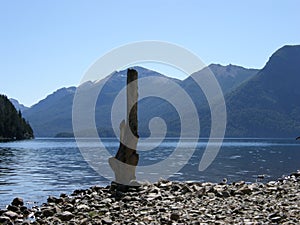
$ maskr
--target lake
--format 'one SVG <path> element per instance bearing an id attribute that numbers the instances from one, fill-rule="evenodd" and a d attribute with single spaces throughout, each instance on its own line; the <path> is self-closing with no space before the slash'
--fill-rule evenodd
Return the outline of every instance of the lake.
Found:
<path id="1" fill-rule="evenodd" d="M 110 181 L 102 177 L 89 166 L 82 156 L 78 148 L 74 139 L 36 139 L 32 140 L 4 143 L 0 143 L 0 208 L 3 208 L 12 201 L 13 198 L 18 196 L 23 198 L 28 205 L 37 204 L 41 204 L 46 201 L 47 197 L 51 195 L 59 196 L 60 192 L 70 194 L 76 189 L 87 188 L 94 185 L 109 185 Z M 265 178 L 263 182 L 276 179 L 283 175 L 287 175 L 300 168 L 300 143 L 292 139 L 225 139 L 217 156 L 210 166 L 204 171 L 200 172 L 198 169 L 199 163 L 208 140 L 202 139 L 200 141 L 191 143 L 187 140 L 184 146 L 186 149 L 196 144 L 196 148 L 194 153 L 188 162 L 182 169 L 171 176 L 170 180 L 189 181 L 201 181 L 220 182 L 223 178 L 227 178 L 229 182 L 244 180 L 248 182 L 257 182 L 257 175 L 265 174 Z M 140 157 L 139 165 L 144 166 L 155 164 L 169 156 L 177 145 L 177 139 L 165 139 L 159 146 L 152 151 L 139 151 Z M 113 156 L 116 152 L 119 145 L 118 140 L 114 139 L 103 139 L 102 141 Z M 89 140 L 86 144 L 95 147 L 93 140 Z"/>

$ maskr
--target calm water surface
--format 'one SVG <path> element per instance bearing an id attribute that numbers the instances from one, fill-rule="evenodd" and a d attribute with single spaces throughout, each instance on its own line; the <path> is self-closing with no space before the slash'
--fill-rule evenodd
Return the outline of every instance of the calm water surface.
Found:
<path id="1" fill-rule="evenodd" d="M 77 147 L 74 139 L 36 139 L 34 140 L 5 143 L 0 143 L 0 208 L 4 208 L 14 197 L 19 196 L 29 203 L 41 204 L 46 201 L 48 195 L 54 195 L 59 196 L 60 192 L 70 194 L 73 190 L 81 188 L 87 188 L 93 185 L 108 185 L 110 182 L 98 174 L 86 163 Z M 272 180 L 300 169 L 300 143 L 292 139 L 226 139 L 223 143 L 222 147 L 216 158 L 207 170 L 199 173 L 198 166 L 204 150 L 206 146 L 206 140 L 201 140 L 197 143 L 197 147 L 195 152 L 188 164 L 183 167 L 179 172 L 173 175 L 170 179 L 184 181 L 190 180 L 203 181 L 220 182 L 225 176 L 229 182 L 244 180 L 255 183 L 257 175 L 262 174 L 266 175 L 265 181 Z M 167 139 L 152 151 L 140 151 L 140 160 L 139 165 L 148 165 L 156 163 L 170 155 L 177 145 L 177 139 Z M 114 156 L 119 144 L 117 140 L 113 139 L 103 139 L 105 145 Z M 184 148 L 188 148 L 194 144 L 186 142 Z M 91 141 L 87 143 L 93 145 Z"/>

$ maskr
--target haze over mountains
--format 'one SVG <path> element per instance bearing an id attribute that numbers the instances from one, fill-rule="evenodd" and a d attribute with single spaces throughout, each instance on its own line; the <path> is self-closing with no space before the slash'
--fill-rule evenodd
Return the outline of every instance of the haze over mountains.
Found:
<path id="1" fill-rule="evenodd" d="M 226 137 L 294 137 L 300 134 L 300 106 L 299 102 L 300 94 L 299 82 L 300 78 L 300 46 L 284 46 L 273 54 L 263 69 L 247 69 L 233 65 L 223 66 L 216 64 L 209 65 L 209 69 L 213 72 L 219 83 L 225 96 L 228 120 Z M 30 123 L 37 137 L 52 137 L 61 132 L 72 133 L 72 101 L 77 88 L 71 87 L 60 89 L 33 106 L 23 111 L 23 115 Z M 162 78 L 166 79 L 166 88 L 168 85 L 168 81 L 177 83 L 193 100 L 198 112 L 201 125 L 201 136 L 208 136 L 210 129 L 210 113 L 206 99 L 201 90 L 190 77 L 182 81 L 175 79 L 141 67 L 134 67 L 139 73 L 140 78 L 152 76 L 150 84 L 155 88 L 155 82 Z M 101 95 L 96 104 L 96 120 L 100 136 L 113 136 L 113 131 L 111 127 L 110 115 L 112 103 L 119 92 L 126 85 L 126 71 L 120 71 L 111 74 L 102 91 Z M 178 135 L 178 129 L 180 125 L 179 118 L 174 108 L 167 102 L 158 98 L 145 98 L 139 104 L 139 117 L 140 135 L 149 135 L 148 124 L 149 120 L 155 116 L 161 117 L 167 122 L 169 136 Z M 86 89 L 95 89 L 99 83 L 88 82 L 84 84 Z M 207 68 L 205 68 L 191 76 L 201 76 L 206 72 Z"/>

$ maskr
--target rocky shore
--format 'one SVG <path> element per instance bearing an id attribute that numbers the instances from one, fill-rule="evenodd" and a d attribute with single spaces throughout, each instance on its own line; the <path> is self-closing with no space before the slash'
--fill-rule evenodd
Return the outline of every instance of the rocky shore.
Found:
<path id="1" fill-rule="evenodd" d="M 219 184 L 212 183 L 180 182 L 174 182 L 162 180 L 152 184 L 144 184 L 137 188 L 115 185 L 104 187 L 95 186 L 85 190 L 75 190 L 70 196 L 63 194 L 59 197 L 50 196 L 45 204 L 37 207 L 27 208 L 21 198 L 15 198 L 7 208 L 0 211 L 0 224 L 81 224 L 85 225 L 92 224 L 299 224 L 300 218 L 300 170 L 279 180 L 266 183 L 251 183 L 239 182 L 228 184 L 224 182 Z"/>

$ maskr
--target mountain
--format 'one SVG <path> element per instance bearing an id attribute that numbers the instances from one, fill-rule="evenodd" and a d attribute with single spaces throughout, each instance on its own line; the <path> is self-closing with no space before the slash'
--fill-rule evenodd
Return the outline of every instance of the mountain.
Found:
<path id="1" fill-rule="evenodd" d="M 206 67 L 199 71 L 192 74 L 189 77 L 182 81 L 182 86 L 191 97 L 197 108 L 199 112 L 199 117 L 201 117 L 208 112 L 203 113 L 203 110 L 208 111 L 206 110 L 209 106 L 207 100 L 202 90 L 194 80 L 193 78 L 197 79 L 199 77 L 207 75 L 209 76 L 213 74 L 217 80 L 222 90 L 224 95 L 225 95 L 236 89 L 240 85 L 248 80 L 254 76 L 260 70 L 254 69 L 249 69 L 234 65 L 230 65 L 224 66 L 217 64 L 211 64 L 207 67 Z"/>
<path id="2" fill-rule="evenodd" d="M 226 66 L 223 66 L 219 64 L 210 64 L 209 66 L 197 72 L 196 72 L 183 81 L 185 89 L 190 89 L 189 85 L 193 85 L 192 78 L 190 77 L 201 76 L 210 72 L 212 72 L 218 81 L 221 87 L 224 94 L 226 94 L 231 91 L 238 87 L 240 84 L 246 81 L 255 75 L 259 70 L 257 69 L 249 69 L 242 67 L 230 64 Z"/>
<path id="3" fill-rule="evenodd" d="M 226 137 L 294 137 L 300 135 L 300 107 L 299 103 L 300 93 L 300 46 L 295 46 L 285 46 L 276 51 L 261 70 L 247 69 L 232 65 L 223 66 L 216 64 L 212 64 L 182 81 L 165 76 L 156 72 L 140 67 L 136 67 L 140 78 L 153 76 L 147 87 L 156 89 L 160 84 L 162 77 L 166 80 L 163 91 L 169 96 L 179 100 L 178 93 L 169 88 L 169 83 L 175 82 L 188 94 L 195 104 L 201 126 L 201 135 L 209 136 L 211 118 L 208 103 L 202 91 L 193 79 L 208 73 L 209 69 L 213 72 L 225 95 L 227 114 L 227 124 Z M 72 107 L 73 99 L 76 88 L 72 87 L 58 90 L 24 112 L 24 117 L 29 120 L 37 136 L 54 136 L 59 133 L 65 136 L 72 132 Z M 113 134 L 111 122 L 111 114 L 112 102 L 126 83 L 126 70 L 114 72 L 104 80 L 96 82 L 87 82 L 79 87 L 86 89 L 86 94 L 98 88 L 103 82 L 107 81 L 102 90 L 101 97 L 97 99 L 95 120 L 101 136 L 109 136 Z M 149 135 L 148 123 L 153 117 L 160 117 L 165 120 L 170 131 L 169 135 L 176 135 L 180 129 L 180 116 L 172 105 L 162 99 L 153 97 L 141 100 L 139 104 L 139 130 L 142 135 Z M 192 128 L 192 122 L 189 127 Z"/>
<path id="4" fill-rule="evenodd" d="M 294 137 L 300 134 L 300 106 L 299 102 L 300 96 L 300 45 L 296 46 L 285 46 L 276 51 L 269 59 L 264 68 L 257 73 L 254 77 L 229 94 L 226 98 L 228 120 L 227 129 L 227 136 L 240 137 Z"/>
<path id="5" fill-rule="evenodd" d="M 65 136 L 69 136 L 72 131 L 72 108 L 73 98 L 76 91 L 75 87 L 63 88 L 58 90 L 24 112 L 24 116 L 30 121 L 34 130 L 36 136 L 42 137 Z M 101 93 L 101 98 L 97 99 L 95 118 L 100 133 L 105 136 L 111 136 L 113 133 L 111 122 L 111 114 L 112 103 L 120 91 L 126 84 L 126 70 L 122 70 L 113 73 L 103 80 L 96 82 L 86 82 L 79 87 L 86 90 L 88 95 L 94 90 L 98 90 L 99 86 L 106 82 Z M 176 133 L 177 126 L 174 121 L 179 119 L 172 106 L 162 99 L 156 98 L 145 98 L 139 104 L 139 121 L 140 133 L 149 136 L 148 123 L 154 116 L 159 116 L 170 122 L 170 133 Z M 213 64 L 208 67 L 213 71 L 223 90 L 227 92 L 246 80 L 255 74 L 258 70 L 248 69 L 232 65 L 224 66 Z M 194 84 L 192 79 L 188 79 L 181 81 L 177 79 L 171 78 L 151 70 L 140 67 L 133 67 L 139 72 L 139 78 L 151 77 L 147 84 L 148 87 L 157 87 L 158 83 L 163 79 L 165 80 L 164 92 L 168 91 L 168 82 L 174 82 L 183 88 L 195 101 L 198 109 L 202 106 L 200 99 L 205 99 L 204 96 L 200 98 L 199 88 Z M 193 75 L 195 76 L 201 76 L 206 72 L 207 68 Z M 175 94 L 169 89 L 169 95 L 171 96 Z"/>
<path id="6" fill-rule="evenodd" d="M 11 98 L 9 99 L 12 104 L 13 104 L 16 109 L 21 111 L 22 112 L 23 112 L 28 109 L 30 108 L 28 107 L 27 107 L 22 104 L 20 104 L 18 100 Z"/>
<path id="7" fill-rule="evenodd" d="M 169 90 L 169 98 L 176 98 L 181 106 L 186 109 L 181 113 L 173 106 L 165 101 L 165 102 L 157 105 L 157 101 L 152 100 L 152 104 L 146 104 L 144 111 L 140 110 L 141 114 L 139 117 L 143 122 L 139 125 L 140 129 L 140 133 L 144 136 L 150 135 L 148 125 L 152 118 L 157 117 L 163 118 L 168 128 L 167 136 L 179 136 L 182 128 L 180 119 L 187 117 L 189 121 L 186 121 L 186 130 L 183 135 L 189 135 L 188 132 L 194 133 L 197 132 L 194 121 L 199 119 L 200 123 L 200 137 L 208 137 L 210 133 L 210 120 L 211 122 L 209 107 L 206 97 L 201 88 L 196 81 L 196 80 L 200 81 L 202 77 L 207 77 L 214 76 L 218 82 L 224 94 L 224 95 L 230 92 L 240 85 L 248 80 L 256 74 L 260 70 L 252 69 L 248 69 L 233 65 L 224 66 L 217 64 L 212 64 L 199 71 L 192 74 L 187 78 L 179 83 L 182 88 L 189 96 L 196 108 L 196 114 L 191 112 L 190 108 L 192 104 L 185 101 L 184 97 L 175 90 Z M 139 108 L 143 107 L 142 101 Z M 168 90 L 167 86 L 165 89 Z"/>
<path id="8" fill-rule="evenodd" d="M 33 132 L 30 125 L 29 124 L 22 116 L 22 115 L 21 111 L 17 111 L 13 105 L 8 99 L 5 95 L 0 95 L 0 141 L 20 140 L 33 138 Z"/>
<path id="9" fill-rule="evenodd" d="M 34 130 L 36 136 L 41 137 L 68 136 L 72 133 L 72 107 L 74 95 L 76 91 L 76 87 L 71 87 L 69 88 L 62 88 L 49 95 L 43 100 L 39 102 L 24 112 L 24 116 L 30 121 Z M 110 112 L 113 101 L 122 88 L 124 88 L 126 84 L 126 70 L 121 71 L 116 71 L 103 80 L 96 82 L 86 82 L 79 87 L 86 90 L 87 94 L 90 94 L 96 90 L 105 82 L 101 95 L 97 102 L 96 109 L 97 125 L 101 127 L 101 131 L 108 133 L 107 136 L 112 134 L 110 119 Z M 154 71 L 149 70 L 141 67 L 134 67 L 139 73 L 140 78 L 151 76 L 154 77 L 163 77 L 167 79 L 167 77 Z M 168 78 L 178 82 L 179 80 Z M 149 83 L 149 85 L 154 85 L 153 83 Z"/>
<path id="10" fill-rule="evenodd" d="M 57 133 L 62 132 L 70 132 L 72 125 L 72 107 L 73 99 L 76 89 L 75 87 L 69 87 L 60 89 L 49 95 L 47 97 L 31 107 L 23 113 L 25 118 L 29 121 L 37 137 L 46 137 L 53 136 Z"/>

